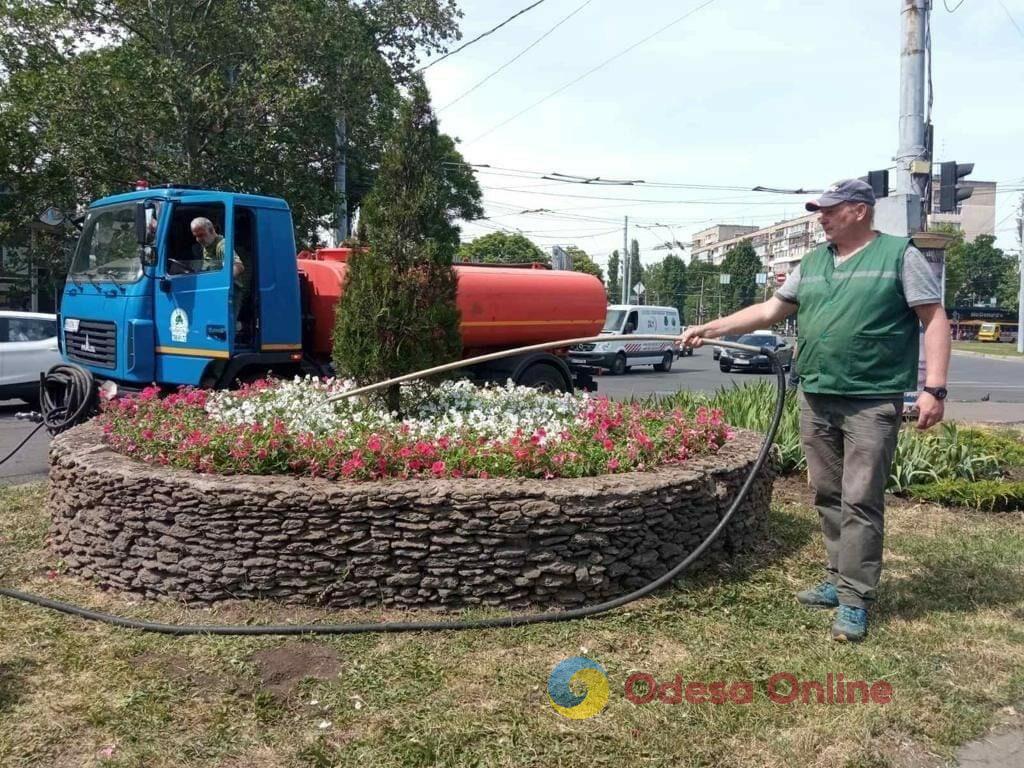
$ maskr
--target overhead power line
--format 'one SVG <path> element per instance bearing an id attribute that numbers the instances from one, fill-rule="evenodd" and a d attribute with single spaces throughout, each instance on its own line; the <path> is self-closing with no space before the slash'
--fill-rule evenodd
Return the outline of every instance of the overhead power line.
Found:
<path id="1" fill-rule="evenodd" d="M 595 66 L 573 80 L 538 100 L 524 109 L 489 129 L 469 142 L 473 143 L 487 136 L 560 93 L 579 82 L 653 38 L 715 2 L 717 0 L 706 0 L 701 4 L 637 42 Z"/>
<path id="2" fill-rule="evenodd" d="M 468 41 L 454 50 L 446 53 L 433 61 L 418 69 L 417 72 L 421 73 L 443 60 L 462 51 L 471 45 L 492 34 L 515 19 L 543 3 L 546 0 L 539 0 L 514 14 L 489 30 Z"/>
<path id="3" fill-rule="evenodd" d="M 668 182 L 648 181 L 640 179 L 611 180 L 597 174 L 579 175 L 510 168 L 481 163 L 443 161 L 447 165 L 458 165 L 472 168 L 475 173 L 529 180 L 548 180 L 555 184 L 575 183 L 593 186 L 597 183 L 603 186 L 636 186 L 684 189 L 706 191 L 723 191 L 752 192 L 791 195 L 803 195 L 822 192 L 820 189 L 787 189 L 758 185 L 736 185 L 706 184 L 687 182 Z"/>
<path id="4" fill-rule="evenodd" d="M 1003 1 L 999 0 L 999 4 L 1003 9 L 1012 24 L 1020 35 L 1024 38 L 1024 30 L 1020 27 L 1012 14 Z"/>
<path id="5" fill-rule="evenodd" d="M 528 52 L 593 1 L 594 0 L 586 0 L 584 2 L 512 58 L 486 76 L 460 95 L 437 110 L 440 112 L 452 106 L 476 90 L 492 78 L 524 56 Z"/>

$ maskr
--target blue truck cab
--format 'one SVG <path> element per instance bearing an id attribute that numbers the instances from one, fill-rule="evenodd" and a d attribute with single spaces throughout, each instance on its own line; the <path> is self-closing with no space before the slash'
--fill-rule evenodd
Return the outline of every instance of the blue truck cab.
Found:
<path id="1" fill-rule="evenodd" d="M 88 369 L 98 381 L 109 380 L 121 390 L 134 391 L 153 383 L 168 386 L 224 386 L 241 377 L 273 371 L 285 374 L 300 370 L 304 362 L 301 296 L 291 215 L 286 202 L 277 198 L 167 185 L 99 199 L 89 207 L 66 282 L 59 315 L 60 350 L 65 360 Z M 208 219 L 224 242 L 203 249 L 203 243 L 192 234 L 196 219 Z"/>

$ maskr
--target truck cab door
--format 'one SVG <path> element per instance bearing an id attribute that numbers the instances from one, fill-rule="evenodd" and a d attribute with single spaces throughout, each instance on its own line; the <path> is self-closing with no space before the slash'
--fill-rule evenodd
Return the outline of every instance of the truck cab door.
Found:
<path id="1" fill-rule="evenodd" d="M 228 198 L 213 198 L 207 201 L 200 198 L 190 197 L 171 206 L 158 251 L 156 288 L 154 292 L 154 318 L 156 341 L 156 379 L 162 383 L 200 385 L 212 362 L 227 361 L 231 354 L 234 335 L 234 320 L 232 308 L 234 239 L 232 201 Z M 218 261 L 203 258 L 203 247 L 192 234 L 191 225 L 196 218 L 209 219 L 218 235 L 224 236 L 223 258 Z"/>

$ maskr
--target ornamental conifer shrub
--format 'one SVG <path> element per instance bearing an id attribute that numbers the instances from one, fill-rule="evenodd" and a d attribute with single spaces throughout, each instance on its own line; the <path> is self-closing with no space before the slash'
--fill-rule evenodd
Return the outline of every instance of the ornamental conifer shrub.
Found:
<path id="1" fill-rule="evenodd" d="M 451 267 L 459 245 L 459 229 L 452 224 L 451 195 L 443 164 L 452 157 L 451 147 L 439 132 L 425 85 L 419 80 L 412 85 L 409 98 L 403 102 L 397 127 L 386 147 L 374 188 L 364 203 L 361 216 L 368 239 L 368 249 L 360 249 L 351 255 L 343 297 L 336 313 L 332 355 L 336 371 L 364 385 L 453 361 L 462 353 L 456 299 L 457 279 Z M 385 391 L 383 400 L 390 411 L 400 411 L 399 393 L 396 386 Z"/>

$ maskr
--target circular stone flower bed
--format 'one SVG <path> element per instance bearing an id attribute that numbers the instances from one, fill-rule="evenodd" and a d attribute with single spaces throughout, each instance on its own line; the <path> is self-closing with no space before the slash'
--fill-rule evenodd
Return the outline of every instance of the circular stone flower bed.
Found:
<path id="1" fill-rule="evenodd" d="M 325 394 L 345 387 L 340 382 L 260 383 L 234 394 L 187 391 L 160 400 L 154 392 L 107 407 L 98 419 L 55 438 L 51 451 L 52 546 L 67 570 L 107 587 L 191 602 L 264 597 L 336 607 L 391 605 L 460 608 L 468 606 L 578 606 L 625 593 L 665 573 L 698 545 L 723 516 L 756 457 L 760 435 L 727 428 L 716 411 L 689 415 L 579 396 L 553 396 L 511 388 L 481 391 L 460 383 L 403 391 L 403 420 L 356 402 L 319 409 Z M 764 536 L 773 472 L 765 468 L 733 520 L 703 559 L 727 559 L 750 548 Z"/>

